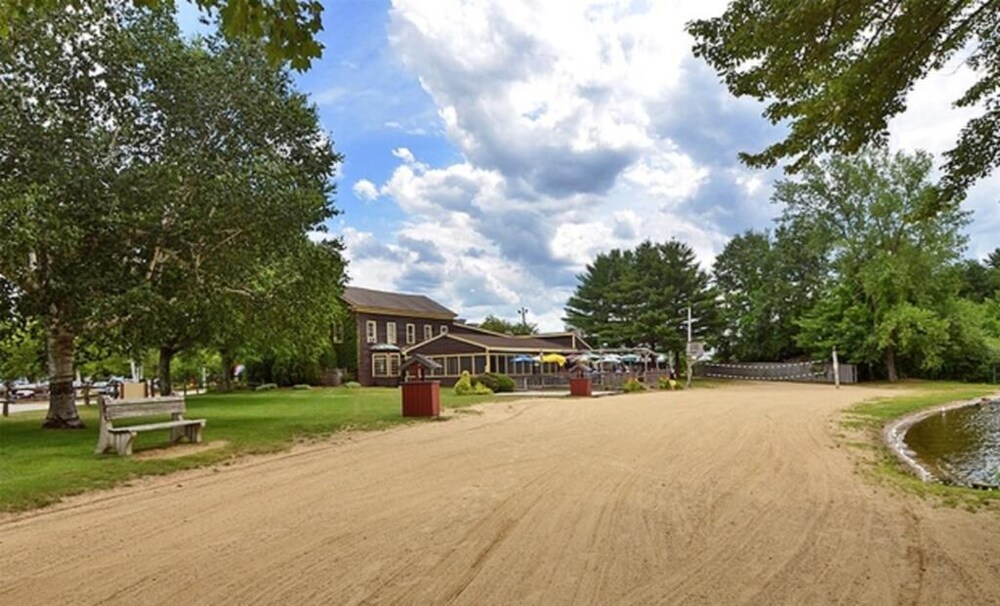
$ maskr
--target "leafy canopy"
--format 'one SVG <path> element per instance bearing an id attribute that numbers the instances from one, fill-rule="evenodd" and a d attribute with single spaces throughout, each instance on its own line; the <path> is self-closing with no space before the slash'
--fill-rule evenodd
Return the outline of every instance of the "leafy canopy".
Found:
<path id="1" fill-rule="evenodd" d="M 922 212 L 960 202 L 968 187 L 1000 164 L 1000 4 L 995 0 L 842 0 L 835 2 L 812 0 L 733 0 L 722 16 L 687 24 L 696 41 L 694 52 L 716 69 L 733 95 L 751 97 L 768 103 L 764 114 L 773 124 L 788 122 L 791 131 L 785 139 L 757 153 L 742 153 L 740 158 L 753 167 L 769 167 L 784 159 L 792 159 L 789 170 L 795 173 L 826 153 L 853 154 L 869 144 L 885 144 L 889 119 L 905 110 L 907 94 L 916 82 L 960 53 L 981 78 L 954 102 L 957 107 L 983 107 L 982 113 L 968 122 L 947 157 L 939 192 Z"/>
<path id="2" fill-rule="evenodd" d="M 222 32 L 230 39 L 245 38 L 265 41 L 265 50 L 269 59 L 275 63 L 287 60 L 295 70 L 309 69 L 312 60 L 321 56 L 323 47 L 315 38 L 322 29 L 322 3 L 317 0 L 284 0 L 280 1 L 250 0 L 190 0 L 205 13 L 218 16 Z M 34 18 L 39 11 L 57 11 L 68 5 L 78 10 L 92 4 L 87 0 L 0 0 L 0 37 L 6 36 L 21 25 L 19 20 Z M 135 7 L 165 9 L 171 13 L 175 12 L 176 0 L 132 0 Z"/>

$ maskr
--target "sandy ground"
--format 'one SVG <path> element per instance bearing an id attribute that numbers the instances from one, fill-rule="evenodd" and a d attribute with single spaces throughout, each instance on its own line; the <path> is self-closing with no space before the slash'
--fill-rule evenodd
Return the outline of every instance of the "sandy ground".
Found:
<path id="1" fill-rule="evenodd" d="M 932 506 L 913 496 L 877 490 L 853 471 L 852 454 L 834 441 L 836 410 L 877 393 L 870 389 L 788 385 L 745 386 L 584 400 L 501 402 L 448 421 L 353 437 L 214 470 L 200 470 L 75 499 L 47 510 L 0 520 L 0 604 L 274 603 L 643 604 L 1000 604 L 1000 516 Z"/>

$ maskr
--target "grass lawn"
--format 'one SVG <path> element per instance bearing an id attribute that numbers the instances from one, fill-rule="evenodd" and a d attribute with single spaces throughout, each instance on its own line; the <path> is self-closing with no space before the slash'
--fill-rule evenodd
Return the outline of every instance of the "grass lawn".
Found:
<path id="1" fill-rule="evenodd" d="M 899 388 L 901 393 L 896 397 L 874 399 L 860 403 L 846 410 L 841 421 L 843 428 L 861 432 L 862 442 L 846 440 L 845 444 L 865 450 L 866 467 L 870 475 L 877 483 L 885 483 L 925 497 L 932 497 L 945 506 L 962 506 L 970 510 L 977 510 L 984 507 L 995 508 L 1000 500 L 1000 495 L 994 492 L 987 492 L 956 486 L 924 482 L 909 472 L 885 443 L 882 434 L 882 429 L 889 421 L 919 410 L 958 401 L 974 399 L 1000 392 L 1000 385 L 974 384 L 951 382 L 907 381 L 897 384 L 886 384 L 879 387 Z"/>
<path id="2" fill-rule="evenodd" d="M 48 505 L 63 497 L 94 489 L 111 487 L 141 476 L 163 474 L 225 461 L 240 455 L 276 452 L 290 448 L 296 440 L 323 437 L 344 429 L 371 430 L 420 421 L 401 417 L 399 390 L 386 388 L 319 388 L 310 390 L 281 390 L 195 396 L 188 398 L 186 418 L 207 418 L 204 442 L 226 441 L 225 447 L 175 458 L 141 459 L 94 454 L 98 436 L 97 406 L 79 406 L 80 413 L 87 425 L 87 429 L 74 431 L 52 431 L 39 429 L 46 412 L 21 413 L 0 419 L 0 511 L 17 511 Z M 456 396 L 449 388 L 441 389 L 442 406 L 458 408 L 493 400 L 493 396 Z M 140 434 L 136 440 L 135 452 L 163 447 L 168 442 L 169 430 Z"/>

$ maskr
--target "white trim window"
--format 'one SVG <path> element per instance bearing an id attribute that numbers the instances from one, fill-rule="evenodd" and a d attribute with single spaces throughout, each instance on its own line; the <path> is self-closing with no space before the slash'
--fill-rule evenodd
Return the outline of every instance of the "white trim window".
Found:
<path id="1" fill-rule="evenodd" d="M 377 343 L 377 325 L 376 321 L 372 320 L 368 320 L 366 323 L 366 342 L 370 344 Z"/>
<path id="2" fill-rule="evenodd" d="M 441 325 L 438 333 L 443 335 L 448 333 L 448 326 L 446 325 Z"/>
<path id="3" fill-rule="evenodd" d="M 388 377 L 396 377 L 399 373 L 401 357 L 399 353 L 376 353 L 372 355 L 372 376 L 381 378 Z"/>
<path id="4" fill-rule="evenodd" d="M 409 323 L 406 326 L 406 344 L 414 344 L 416 341 L 416 328 L 415 324 Z"/>
<path id="5" fill-rule="evenodd" d="M 432 325 L 426 324 L 423 327 L 424 339 L 425 341 L 430 340 L 433 336 L 433 329 Z"/>
<path id="6" fill-rule="evenodd" d="M 397 326 L 395 322 L 386 322 L 386 342 L 390 344 L 397 344 Z"/>
<path id="7" fill-rule="evenodd" d="M 343 322 L 338 319 L 332 322 L 331 331 L 331 341 L 336 344 L 343 343 L 344 339 L 343 326 Z"/>

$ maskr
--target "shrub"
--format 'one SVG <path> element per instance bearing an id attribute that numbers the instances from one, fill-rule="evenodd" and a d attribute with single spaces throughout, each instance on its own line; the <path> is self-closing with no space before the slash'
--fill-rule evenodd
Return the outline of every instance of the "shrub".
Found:
<path id="1" fill-rule="evenodd" d="M 343 384 L 344 388 L 353 389 L 359 388 L 361 387 L 360 383 L 359 383 L 355 381 L 349 381 Z"/>
<path id="2" fill-rule="evenodd" d="M 491 395 L 495 392 L 483 383 L 476 383 L 474 387 L 474 395 Z"/>
<path id="3" fill-rule="evenodd" d="M 495 392 L 499 390 L 499 381 L 495 374 L 489 373 L 476 376 L 472 379 L 474 386 L 482 385 L 488 388 L 492 391 Z"/>
<path id="4" fill-rule="evenodd" d="M 277 385 L 273 383 L 264 383 L 254 388 L 254 391 L 266 391 L 276 389 Z"/>
<path id="5" fill-rule="evenodd" d="M 513 392 L 515 388 L 515 382 L 510 376 L 500 373 L 488 373 L 497 379 L 498 387 L 493 391 L 498 392 Z"/>
<path id="6" fill-rule="evenodd" d="M 645 391 L 646 387 L 640 382 L 634 378 L 630 378 L 624 383 L 622 388 L 623 392 L 627 393 L 631 393 L 636 392 Z"/>
<path id="7" fill-rule="evenodd" d="M 293 386 L 294 391 L 295 390 L 310 390 L 311 386 L 307 384 L 298 384 Z"/>
<path id="8" fill-rule="evenodd" d="M 677 381 L 666 376 L 661 376 L 658 380 L 658 389 L 665 389 L 674 390 L 681 388 Z"/>
<path id="9" fill-rule="evenodd" d="M 456 395 L 471 395 L 475 393 L 475 391 L 471 381 L 471 377 L 468 371 L 463 371 L 459 379 L 454 386 L 454 391 Z"/>

